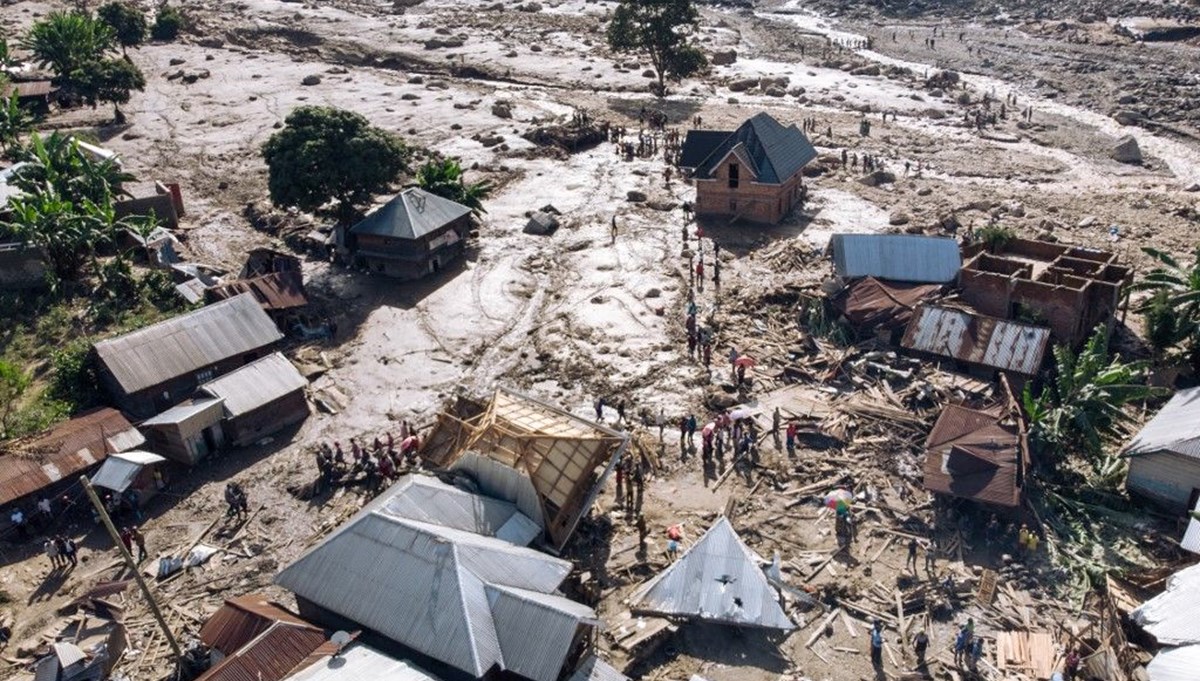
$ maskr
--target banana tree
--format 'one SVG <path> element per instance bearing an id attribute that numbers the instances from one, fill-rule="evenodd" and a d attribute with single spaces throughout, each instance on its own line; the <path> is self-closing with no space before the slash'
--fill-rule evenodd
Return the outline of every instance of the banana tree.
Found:
<path id="1" fill-rule="evenodd" d="M 416 175 L 417 185 L 428 192 L 459 203 L 471 209 L 474 214 L 478 215 L 485 212 L 482 203 L 492 192 L 493 186 L 485 181 L 468 184 L 464 181 L 462 167 L 457 159 L 450 158 L 439 161 L 430 161 L 419 168 Z"/>
<path id="2" fill-rule="evenodd" d="M 1153 294 L 1138 307 L 1146 317 L 1152 342 L 1160 352 L 1174 346 L 1185 350 L 1195 372 L 1200 373 L 1200 247 L 1194 248 L 1191 265 L 1185 265 L 1167 252 L 1151 247 L 1143 247 L 1143 251 L 1159 264 L 1131 287 L 1136 291 L 1146 291 Z"/>

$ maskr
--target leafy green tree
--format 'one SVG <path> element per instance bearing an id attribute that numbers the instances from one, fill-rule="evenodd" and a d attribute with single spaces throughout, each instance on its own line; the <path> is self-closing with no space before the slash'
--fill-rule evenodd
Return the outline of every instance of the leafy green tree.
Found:
<path id="1" fill-rule="evenodd" d="M 43 67 L 50 67 L 66 86 L 72 86 L 71 76 L 91 63 L 102 59 L 106 53 L 114 49 L 117 42 L 116 32 L 108 24 L 85 13 L 76 11 L 70 12 L 55 11 L 48 14 L 46 18 L 34 24 L 21 44 L 33 54 L 36 61 Z"/>
<path id="2" fill-rule="evenodd" d="M 16 365 L 8 361 L 0 360 L 0 437 L 8 438 L 13 427 L 11 421 L 20 401 L 32 382 L 31 376 Z"/>
<path id="3" fill-rule="evenodd" d="M 144 42 L 148 33 L 148 23 L 144 12 L 139 8 L 131 3 L 118 0 L 101 6 L 97 12 L 98 17 L 112 28 L 123 51 L 130 47 L 136 47 Z"/>
<path id="4" fill-rule="evenodd" d="M 20 136 L 32 130 L 33 120 L 24 109 L 20 107 L 18 95 L 15 92 L 6 97 L 0 97 L 0 154 L 7 155 L 19 142 Z M 0 81 L 0 91 L 4 90 L 4 84 Z"/>
<path id="5" fill-rule="evenodd" d="M 114 107 L 114 123 L 123 124 L 126 119 L 119 106 L 128 102 L 133 91 L 144 91 L 146 82 L 143 73 L 127 58 L 107 58 L 89 63 L 72 74 L 76 89 L 83 100 L 94 108 L 101 102 L 111 103 Z"/>
<path id="6" fill-rule="evenodd" d="M 403 143 L 389 132 L 372 126 L 359 114 L 331 107 L 305 106 L 293 110 L 285 120 L 285 127 L 271 136 L 261 149 L 269 171 L 268 183 L 271 200 L 278 206 L 293 207 L 313 213 L 331 202 L 336 202 L 335 215 L 345 224 L 356 214 L 356 208 L 369 202 L 373 194 L 385 192 L 407 166 L 408 153 Z"/>
<path id="7" fill-rule="evenodd" d="M 48 394 L 51 398 L 63 401 L 71 405 L 71 411 L 78 411 L 100 404 L 102 397 L 101 384 L 88 339 L 79 338 L 66 344 L 53 352 L 51 356 L 51 381 Z"/>
<path id="8" fill-rule="evenodd" d="M 1144 247 L 1143 251 L 1160 264 L 1133 285 L 1133 290 L 1152 292 L 1152 296 L 1140 306 L 1140 311 L 1147 315 L 1151 343 L 1160 351 L 1176 346 L 1184 349 L 1194 370 L 1200 374 L 1200 245 L 1193 252 L 1191 265 L 1185 265 L 1165 251 L 1150 247 Z"/>
<path id="9" fill-rule="evenodd" d="M 164 3 L 158 9 L 155 21 L 151 29 L 151 35 L 154 40 L 163 41 L 174 41 L 186 23 L 186 19 L 179 9 Z"/>
<path id="10" fill-rule="evenodd" d="M 1065 346 L 1056 346 L 1053 351 L 1055 360 L 1054 377 L 1035 399 L 1028 385 L 1023 395 L 1024 408 L 1031 421 L 1030 435 L 1032 442 L 1042 452 L 1060 456 L 1073 450 L 1086 455 L 1095 475 L 1111 480 L 1120 462 L 1117 457 L 1103 457 L 1103 438 L 1122 434 L 1122 426 L 1131 420 L 1124 408 L 1128 404 L 1149 398 L 1158 392 L 1144 383 L 1146 366 L 1142 363 L 1127 363 L 1109 354 L 1107 329 L 1100 325 L 1078 355 Z"/>
<path id="11" fill-rule="evenodd" d="M 666 79 L 678 80 L 701 71 L 707 66 L 707 59 L 694 43 L 699 24 L 699 14 L 692 0 L 621 0 L 607 29 L 607 39 L 610 49 L 619 52 L 635 52 L 647 55 L 657 74 L 657 93 L 662 96 L 666 91 Z"/>
<path id="12" fill-rule="evenodd" d="M 417 185 L 428 192 L 459 203 L 471 209 L 474 214 L 478 215 L 486 212 L 481 202 L 490 195 L 493 188 L 487 181 L 466 184 L 463 178 L 463 172 L 459 160 L 451 158 L 438 161 L 430 161 L 419 168 L 416 175 Z"/>

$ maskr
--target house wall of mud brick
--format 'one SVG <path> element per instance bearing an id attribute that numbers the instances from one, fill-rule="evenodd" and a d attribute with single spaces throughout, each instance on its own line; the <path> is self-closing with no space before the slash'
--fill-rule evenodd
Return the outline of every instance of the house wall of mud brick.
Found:
<path id="1" fill-rule="evenodd" d="M 1096 323 L 1089 309 L 1090 300 L 1085 291 L 1027 280 L 1013 279 L 1003 275 L 965 269 L 959 274 L 963 300 L 985 315 L 1008 319 L 1013 317 L 1013 303 L 1017 304 L 1035 311 L 1045 319 L 1055 341 L 1073 346 L 1085 340 Z M 1104 313 L 1102 317 L 1109 318 L 1110 314 Z"/>
<path id="2" fill-rule="evenodd" d="M 714 179 L 696 179 L 697 196 L 695 210 L 699 216 L 735 216 L 749 221 L 767 224 L 777 224 L 799 204 L 802 178 L 799 172 L 780 185 L 763 184 L 755 182 L 748 168 L 739 163 L 740 175 L 737 188 L 729 188 L 729 167 L 731 163 L 738 163 L 736 156 L 731 156 L 714 169 Z"/>

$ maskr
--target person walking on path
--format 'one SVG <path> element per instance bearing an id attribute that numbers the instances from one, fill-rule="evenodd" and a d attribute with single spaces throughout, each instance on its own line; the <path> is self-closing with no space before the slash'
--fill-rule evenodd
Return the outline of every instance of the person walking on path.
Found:
<path id="1" fill-rule="evenodd" d="M 127 552 L 133 555 L 133 542 L 131 529 L 127 526 L 122 529 L 119 537 Z"/>
<path id="2" fill-rule="evenodd" d="M 658 429 L 659 435 L 660 447 L 665 446 L 664 436 L 664 432 L 666 421 L 664 410 L 661 406 L 656 417 L 656 424 Z"/>
<path id="3" fill-rule="evenodd" d="M 1028 546 L 1030 533 L 1026 525 L 1022 524 L 1018 532 L 1017 551 L 1018 556 L 1022 555 Z"/>
<path id="4" fill-rule="evenodd" d="M 689 416 L 685 415 L 680 417 L 679 424 L 680 434 L 679 441 L 679 445 L 681 452 L 686 452 L 687 447 Z"/>
<path id="5" fill-rule="evenodd" d="M 926 664 L 926 653 L 928 646 L 929 638 L 925 631 L 921 630 L 916 635 L 913 641 L 913 645 L 917 660 L 918 667 L 924 667 Z"/>
<path id="6" fill-rule="evenodd" d="M 971 635 L 966 625 L 963 625 L 957 635 L 954 644 L 954 659 L 955 665 L 961 667 L 967 655 L 971 643 L 970 639 Z"/>
<path id="7" fill-rule="evenodd" d="M 925 569 L 930 579 L 936 577 L 936 548 L 934 542 L 931 540 L 927 540 L 925 544 Z"/>
<path id="8" fill-rule="evenodd" d="M 975 636 L 972 641 L 969 659 L 969 667 L 972 672 L 976 672 L 978 668 L 978 663 L 982 656 L 984 643 L 982 637 Z"/>
<path id="9" fill-rule="evenodd" d="M 707 339 L 702 346 L 703 352 L 703 362 L 706 370 L 711 378 L 712 343 Z"/>
<path id="10" fill-rule="evenodd" d="M 53 571 L 60 567 L 61 558 L 56 543 L 52 538 L 47 537 L 43 544 L 43 550 L 48 558 Z"/>
<path id="11" fill-rule="evenodd" d="M 701 256 L 697 261 L 695 268 L 695 278 L 697 290 L 702 293 L 704 289 L 704 264 L 703 259 Z"/>
<path id="12" fill-rule="evenodd" d="M 594 408 L 597 422 L 603 423 L 603 409 L 606 404 L 602 395 L 595 400 L 594 404 Z"/>
<path id="13" fill-rule="evenodd" d="M 618 507 L 624 507 L 625 491 L 627 472 L 627 458 L 623 457 L 618 463 L 615 470 L 616 485 L 616 492 L 615 496 Z"/>
<path id="14" fill-rule="evenodd" d="M 62 549 L 61 553 L 69 563 L 71 568 L 77 567 L 78 561 L 78 549 L 73 539 L 60 535 L 59 539 Z"/>
<path id="15" fill-rule="evenodd" d="M 618 415 L 617 423 L 626 423 L 626 403 L 624 397 L 618 400 L 616 407 Z"/>
<path id="16" fill-rule="evenodd" d="M 918 540 L 914 537 L 909 540 L 907 554 L 906 567 L 911 566 L 911 570 L 915 576 L 917 573 L 917 560 Z"/>
<path id="17" fill-rule="evenodd" d="M 645 465 L 639 456 L 634 458 L 631 474 L 633 484 L 636 488 L 636 497 L 633 509 L 635 514 L 640 517 L 642 512 L 644 494 L 645 474 Z"/>
<path id="18" fill-rule="evenodd" d="M 689 446 L 694 447 L 694 438 L 697 427 L 697 421 L 695 416 L 693 413 L 689 413 L 687 420 L 687 437 Z"/>
<path id="19" fill-rule="evenodd" d="M 795 444 L 797 429 L 795 422 L 789 422 L 786 431 L 786 450 L 789 458 L 794 457 L 795 453 Z"/>
<path id="20" fill-rule="evenodd" d="M 611 219 L 611 245 L 615 246 L 615 243 L 617 238 L 618 230 L 616 218 L 614 214 Z"/>

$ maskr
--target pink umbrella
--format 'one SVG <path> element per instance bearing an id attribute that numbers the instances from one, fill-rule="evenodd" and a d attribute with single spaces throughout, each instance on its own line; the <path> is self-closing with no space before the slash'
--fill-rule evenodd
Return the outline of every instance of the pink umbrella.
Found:
<path id="1" fill-rule="evenodd" d="M 745 355 L 737 358 L 734 362 L 735 366 L 744 366 L 748 368 L 755 366 L 757 364 L 757 360 L 752 357 Z"/>
<path id="2" fill-rule="evenodd" d="M 711 435 L 715 428 L 715 423 L 709 422 L 704 426 L 701 433 L 705 436 Z"/>

